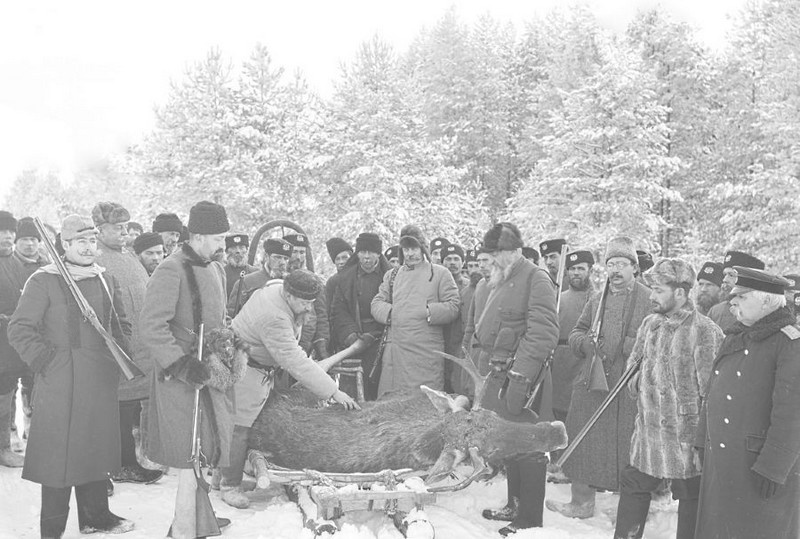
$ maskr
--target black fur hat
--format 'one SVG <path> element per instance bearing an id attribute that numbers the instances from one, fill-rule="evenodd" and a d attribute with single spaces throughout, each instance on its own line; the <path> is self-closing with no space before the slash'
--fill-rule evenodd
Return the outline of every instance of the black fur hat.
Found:
<path id="1" fill-rule="evenodd" d="M 493 226 L 485 235 L 483 241 L 483 248 L 484 252 L 492 252 L 506 250 L 513 250 L 520 249 L 524 246 L 519 229 L 514 224 L 507 222 L 500 222 Z"/>

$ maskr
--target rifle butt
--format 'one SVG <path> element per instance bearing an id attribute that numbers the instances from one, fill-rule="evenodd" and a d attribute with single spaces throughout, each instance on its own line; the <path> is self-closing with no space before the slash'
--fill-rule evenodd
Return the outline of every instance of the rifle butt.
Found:
<path id="1" fill-rule="evenodd" d="M 201 487 L 198 480 L 198 486 L 196 490 L 196 537 L 218 536 L 222 533 L 208 495 L 208 492 Z"/>

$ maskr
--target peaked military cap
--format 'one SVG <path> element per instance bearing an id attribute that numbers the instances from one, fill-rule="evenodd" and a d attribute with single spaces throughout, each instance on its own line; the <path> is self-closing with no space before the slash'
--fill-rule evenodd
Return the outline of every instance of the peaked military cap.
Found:
<path id="1" fill-rule="evenodd" d="M 430 251 L 432 252 L 438 249 L 442 249 L 446 246 L 450 244 L 449 240 L 443 237 L 437 237 L 432 240 L 430 244 Z"/>
<path id="2" fill-rule="evenodd" d="M 562 247 L 567 243 L 565 239 L 561 238 L 543 241 L 539 245 L 539 250 L 542 257 L 546 256 L 552 253 L 561 253 Z"/>
<path id="3" fill-rule="evenodd" d="M 459 256 L 463 262 L 465 258 L 463 248 L 458 245 L 454 244 L 450 244 L 443 247 L 441 251 L 441 258 L 443 259 L 447 256 L 455 254 Z"/>
<path id="4" fill-rule="evenodd" d="M 309 242 L 307 237 L 305 234 L 295 233 L 284 235 L 283 239 L 290 243 L 296 247 L 309 247 Z"/>
<path id="5" fill-rule="evenodd" d="M 290 257 L 293 251 L 293 245 L 284 239 L 276 238 L 270 238 L 265 240 L 263 244 L 264 249 L 267 255 L 280 255 Z"/>
<path id="6" fill-rule="evenodd" d="M 761 270 L 765 270 L 765 263 L 759 259 L 749 254 L 739 251 L 728 251 L 725 256 L 723 264 L 723 268 L 732 268 L 735 266 L 747 267 Z"/>
<path id="7" fill-rule="evenodd" d="M 698 282 L 704 280 L 716 285 L 717 286 L 721 286 L 724 276 L 723 271 L 723 267 L 721 263 L 708 261 L 704 263 L 697 277 Z"/>
<path id="8" fill-rule="evenodd" d="M 465 253 L 465 262 L 476 261 L 477 261 L 477 249 L 468 249 Z"/>
<path id="9" fill-rule="evenodd" d="M 800 291 L 800 275 L 796 274 L 789 274 L 783 276 L 786 280 L 790 282 L 788 290 Z M 19 237 L 19 232 L 18 235 Z"/>
<path id="10" fill-rule="evenodd" d="M 737 274 L 735 284 L 731 292 L 733 295 L 753 290 L 774 294 L 783 295 L 785 290 L 790 286 L 790 282 L 782 277 L 775 275 L 763 270 L 742 266 L 734 266 L 733 268 Z"/>
<path id="11" fill-rule="evenodd" d="M 567 269 L 582 263 L 587 263 L 590 269 L 594 265 L 595 261 L 593 255 L 591 251 L 585 250 L 579 250 L 568 253 L 565 265 Z"/>

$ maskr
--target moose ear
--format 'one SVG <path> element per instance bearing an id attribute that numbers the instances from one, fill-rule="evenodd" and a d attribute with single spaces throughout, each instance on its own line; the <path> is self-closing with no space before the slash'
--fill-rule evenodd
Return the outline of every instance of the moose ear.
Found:
<path id="1" fill-rule="evenodd" d="M 437 410 L 441 413 L 447 413 L 465 410 L 462 403 L 458 402 L 447 394 L 441 391 L 434 390 L 424 385 L 420 386 L 420 388 L 429 399 Z"/>

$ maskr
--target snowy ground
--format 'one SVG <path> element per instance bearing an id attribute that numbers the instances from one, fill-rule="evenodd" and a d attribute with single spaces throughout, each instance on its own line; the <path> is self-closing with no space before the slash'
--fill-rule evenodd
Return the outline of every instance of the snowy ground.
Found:
<path id="1" fill-rule="evenodd" d="M 252 504 L 249 510 L 236 510 L 222 502 L 217 491 L 211 493 L 212 503 L 218 515 L 232 519 L 232 524 L 224 530 L 222 537 L 256 539 L 313 539 L 313 534 L 302 526 L 301 513 L 295 504 L 289 502 L 281 487 L 276 485 L 266 490 L 250 492 Z M 501 475 L 487 483 L 475 484 L 460 492 L 439 494 L 437 504 L 426 506 L 426 512 L 434 526 L 437 539 L 479 539 L 500 537 L 496 532 L 503 524 L 481 519 L 482 508 L 500 506 L 505 502 L 505 481 Z M 176 476 L 173 472 L 152 485 L 117 484 L 115 494 L 109 501 L 112 512 L 136 522 L 136 530 L 122 536 L 128 539 L 147 539 L 165 537 L 171 519 L 177 482 Z M 39 537 L 38 518 L 40 499 L 40 485 L 21 480 L 21 469 L 0 468 L 0 539 L 31 539 Z M 598 495 L 598 507 L 594 518 L 581 521 L 568 519 L 545 509 L 544 528 L 528 530 L 517 534 L 515 539 L 584 539 L 614 536 L 612 518 L 616 511 L 618 496 L 605 493 Z M 393 539 L 402 537 L 383 513 L 361 511 L 347 514 L 342 522 L 342 530 L 335 536 L 340 539 Z M 674 537 L 677 518 L 675 502 L 655 507 L 645 533 L 647 539 L 670 539 Z M 84 537 L 78 530 L 76 509 L 73 496 L 70 515 L 64 539 Z M 565 501 L 569 496 L 569 485 L 548 484 L 547 497 Z"/>

